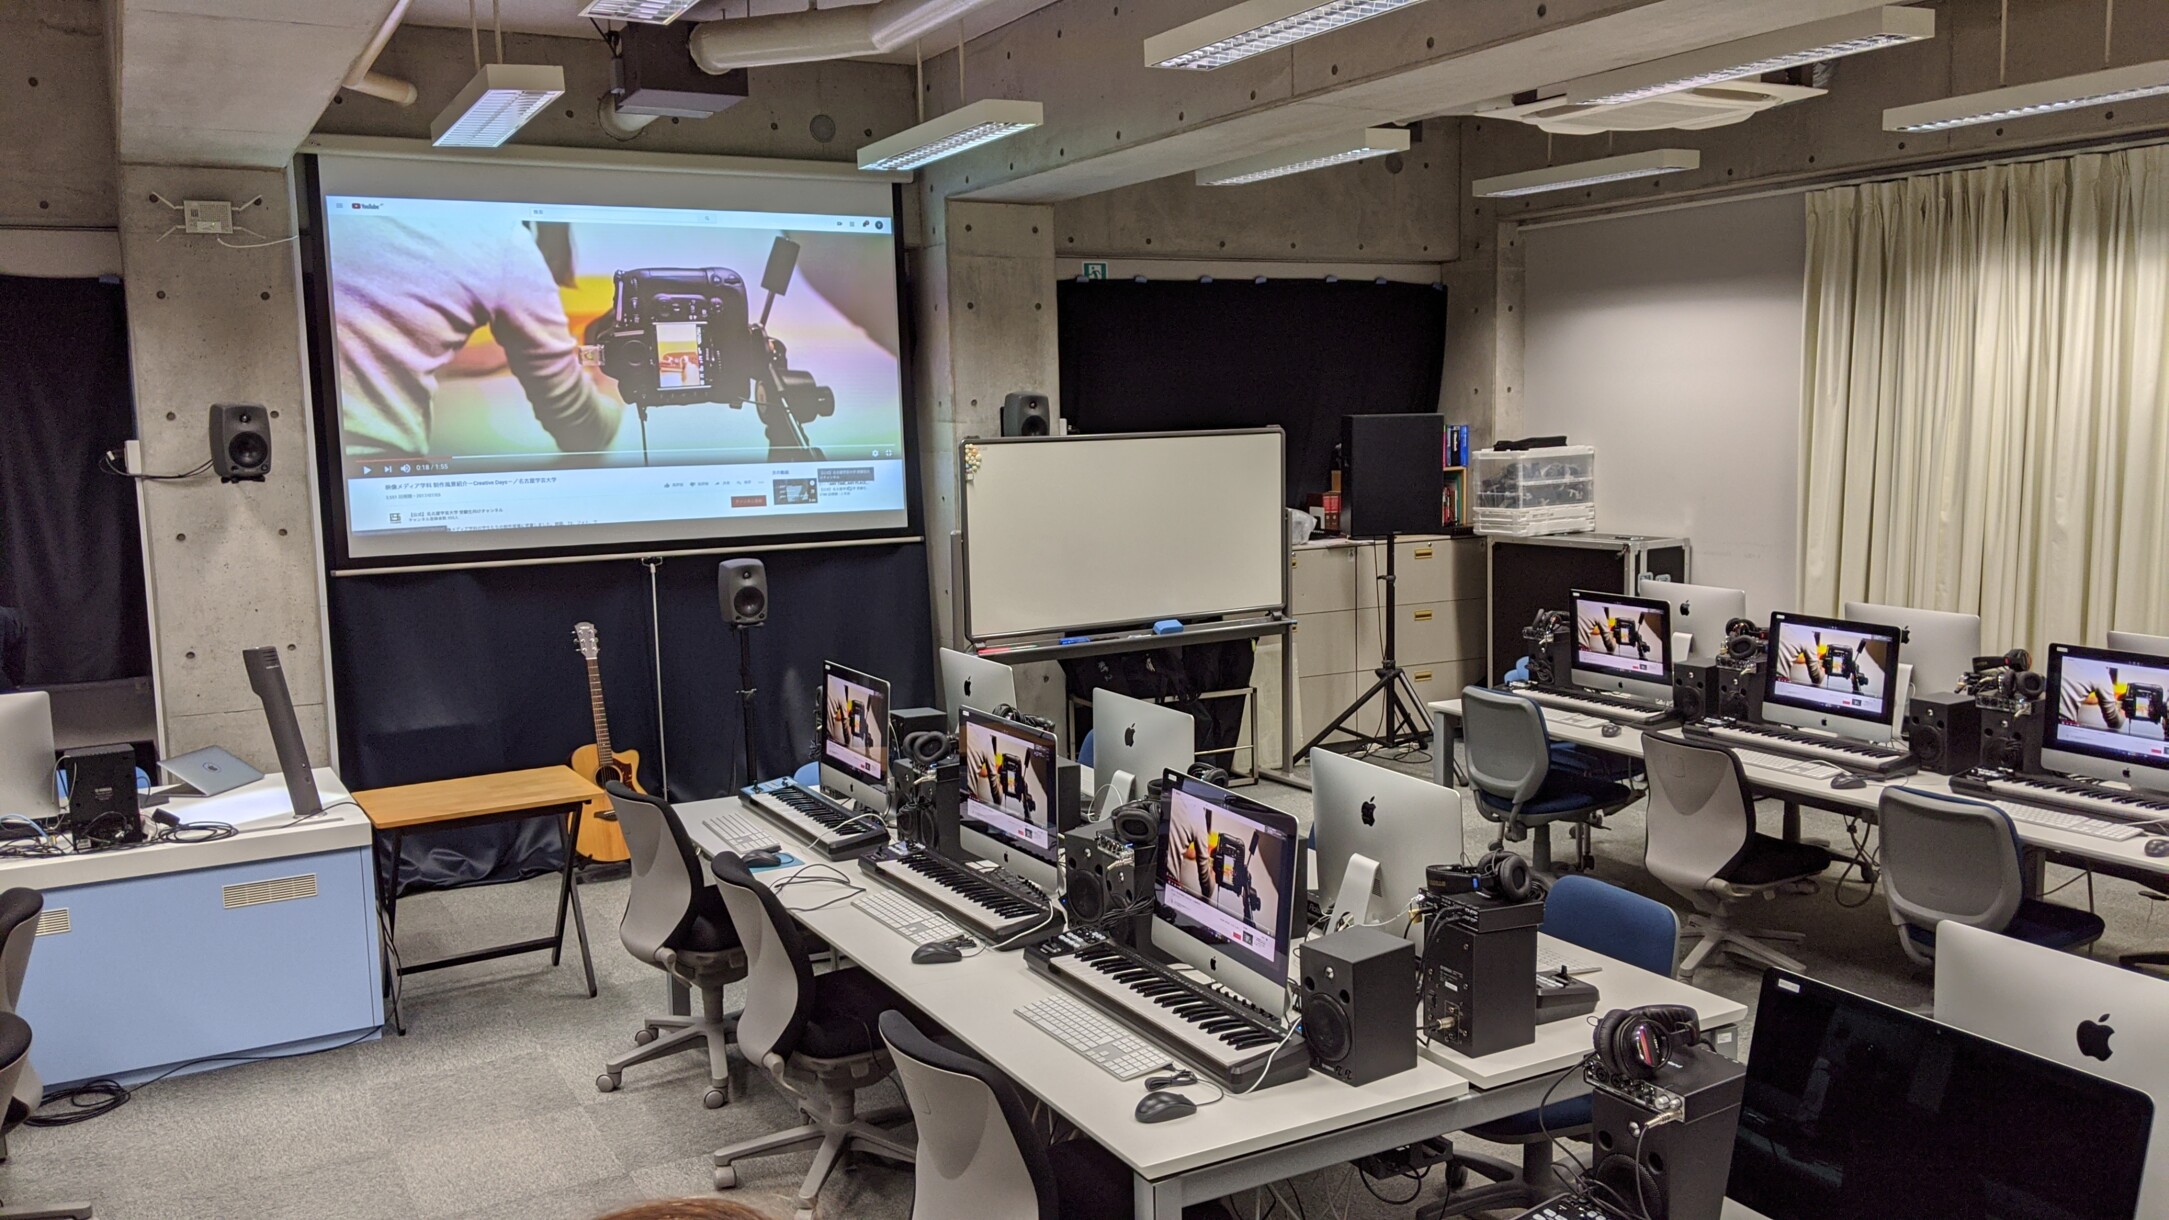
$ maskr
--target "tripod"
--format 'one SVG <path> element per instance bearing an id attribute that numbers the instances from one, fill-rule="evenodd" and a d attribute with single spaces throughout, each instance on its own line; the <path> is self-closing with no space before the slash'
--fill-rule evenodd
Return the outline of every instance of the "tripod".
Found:
<path id="1" fill-rule="evenodd" d="M 1406 670 L 1396 660 L 1397 595 L 1396 534 L 1388 533 L 1384 539 L 1386 570 L 1379 578 L 1383 584 L 1385 621 L 1380 662 L 1373 683 L 1293 755 L 1291 762 L 1300 762 L 1330 736 L 1343 732 L 1366 746 L 1389 748 L 1405 744 L 1420 744 L 1429 733 L 1422 700 Z M 1373 698 L 1382 699 L 1382 724 L 1378 734 L 1366 733 L 1356 728 L 1343 729 Z"/>
<path id="2" fill-rule="evenodd" d="M 737 769 L 744 777 L 744 784 L 759 782 L 754 770 L 757 755 L 755 747 L 754 706 L 755 688 L 752 679 L 752 655 L 749 624 L 733 624 L 732 628 L 738 639 L 739 669 L 738 694 L 740 701 L 742 735 L 741 752 L 737 761 Z M 735 782 L 731 785 L 734 790 L 742 785 Z"/>

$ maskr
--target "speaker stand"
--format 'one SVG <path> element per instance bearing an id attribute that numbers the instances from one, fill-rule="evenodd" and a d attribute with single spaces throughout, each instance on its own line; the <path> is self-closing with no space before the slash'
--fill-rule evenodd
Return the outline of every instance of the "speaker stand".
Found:
<path id="1" fill-rule="evenodd" d="M 755 747 L 754 700 L 756 691 L 752 678 L 752 654 L 749 624 L 731 624 L 738 641 L 738 694 L 740 703 L 742 739 L 731 790 L 759 781 L 755 773 L 756 751 Z M 742 782 L 737 778 L 741 774 L 744 778 Z"/>
<path id="2" fill-rule="evenodd" d="M 1384 627 L 1381 658 L 1374 682 L 1301 748 L 1290 761 L 1297 764 L 1335 733 L 1344 733 L 1354 742 L 1370 748 L 1390 748 L 1423 743 L 1429 736 L 1428 717 L 1421 698 L 1406 670 L 1398 663 L 1396 653 L 1397 600 L 1396 535 L 1390 533 L 1385 536 L 1386 571 L 1380 578 L 1384 586 Z M 1374 734 L 1345 726 L 1374 699 L 1382 700 L 1380 730 Z"/>

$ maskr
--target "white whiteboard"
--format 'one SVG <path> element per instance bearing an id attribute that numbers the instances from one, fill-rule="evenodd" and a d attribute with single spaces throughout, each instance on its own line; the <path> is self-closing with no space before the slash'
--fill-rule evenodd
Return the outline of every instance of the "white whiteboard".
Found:
<path id="1" fill-rule="evenodd" d="M 1089 436 L 967 443 L 959 463 L 965 566 L 963 627 L 972 639 L 1070 630 L 1076 631 L 1282 608 L 1287 567 L 1283 433 L 1276 428 L 1228 432 Z"/>

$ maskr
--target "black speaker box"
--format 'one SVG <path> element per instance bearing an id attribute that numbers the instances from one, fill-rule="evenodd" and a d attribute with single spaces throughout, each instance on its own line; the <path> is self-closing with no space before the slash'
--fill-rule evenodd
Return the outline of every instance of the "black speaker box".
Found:
<path id="1" fill-rule="evenodd" d="M 1442 462 L 1443 417 L 1429 413 L 1348 415 L 1342 418 L 1343 518 L 1352 537 L 1383 537 L 1394 534 L 1436 533 L 1441 529 L 1444 474 Z"/>
<path id="2" fill-rule="evenodd" d="M 1412 1068 L 1416 1065 L 1416 988 L 1414 947 L 1405 939 L 1368 926 L 1357 926 L 1310 941 L 1301 948 L 1301 996 L 1304 1037 L 1316 1069 L 1345 1083 L 1359 1086 Z"/>
<path id="3" fill-rule="evenodd" d="M 1717 686 L 1718 701 L 1715 714 L 1751 722 L 1760 720 L 1762 683 L 1759 668 L 1737 668 L 1721 665 L 1718 669 Z"/>
<path id="4" fill-rule="evenodd" d="M 1654 1086 L 1685 1101 L 1681 1118 L 1651 1125 L 1659 1112 L 1599 1085 L 1592 1068 L 1591 1176 L 1609 1202 L 1625 1202 L 1620 1214 L 1657 1220 L 1719 1220 L 1723 1209 L 1745 1080 L 1744 1067 L 1709 1049 L 1697 1045 L 1678 1057 L 1659 1074 Z"/>
<path id="5" fill-rule="evenodd" d="M 1095 825 L 1067 832 L 1060 837 L 1066 878 L 1063 899 L 1070 926 L 1105 924 L 1104 931 L 1127 944 L 1131 921 L 1112 918 L 1135 905 L 1141 896 L 1134 853 L 1128 845 Z"/>
<path id="6" fill-rule="evenodd" d="M 1001 435 L 1005 437 L 1042 437 L 1051 435 L 1052 415 L 1050 401 L 1045 394 L 1021 392 L 1007 395 L 1004 401 L 1001 418 Z"/>
<path id="7" fill-rule="evenodd" d="M 763 562 L 755 558 L 724 559 L 719 566 L 719 595 L 723 619 L 728 624 L 736 626 L 758 625 L 765 622 L 768 612 L 768 586 Z"/>
<path id="8" fill-rule="evenodd" d="M 1721 668 L 1712 662 L 1692 660 L 1675 662 L 1672 671 L 1673 701 L 1675 710 L 1682 719 L 1691 722 L 1718 715 L 1721 704 Z"/>
<path id="9" fill-rule="evenodd" d="M 1996 708 L 1981 708 L 1979 765 L 2019 772 L 2039 773 L 2042 742 L 2042 716 L 2048 714 L 2041 705 L 2032 705 L 2031 710 L 2024 713 Z"/>
<path id="10" fill-rule="evenodd" d="M 210 410 L 209 432 L 212 468 L 222 482 L 262 481 L 270 471 L 271 447 L 267 413 L 263 407 L 251 404 L 216 404 Z"/>
<path id="11" fill-rule="evenodd" d="M 1912 753 L 1923 769 L 1950 776 L 1973 768 L 1980 763 L 1982 739 L 1981 707 L 1971 696 L 1943 691 L 1912 694 L 1908 702 L 1905 718 L 1905 736 Z"/>
<path id="12" fill-rule="evenodd" d="M 61 757 L 61 768 L 68 781 L 68 803 L 63 826 L 73 840 L 75 849 L 81 851 L 144 841 L 146 837 L 138 807 L 135 751 L 130 745 L 112 745 L 69 750 Z"/>

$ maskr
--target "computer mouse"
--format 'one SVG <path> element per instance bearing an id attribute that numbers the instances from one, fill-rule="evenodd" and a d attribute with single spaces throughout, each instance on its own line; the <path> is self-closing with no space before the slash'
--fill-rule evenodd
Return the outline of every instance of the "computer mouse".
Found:
<path id="1" fill-rule="evenodd" d="M 913 964 L 946 964 L 960 961 L 963 955 L 954 943 L 947 941 L 936 941 L 917 946 L 913 951 L 910 959 Z"/>
<path id="2" fill-rule="evenodd" d="M 1145 1123 L 1157 1123 L 1191 1115 L 1198 1109 L 1193 1102 L 1179 1094 L 1166 1091 L 1155 1091 L 1147 1094 L 1138 1102 L 1135 1111 L 1136 1120 Z"/>
<path id="3" fill-rule="evenodd" d="M 740 858 L 743 865 L 749 869 L 778 867 L 782 862 L 781 854 L 776 851 L 756 849 L 743 854 Z"/>
<path id="4" fill-rule="evenodd" d="M 1608 721 L 1600 730 L 1600 736 L 1607 738 L 1612 738 L 1620 736 L 1623 730 L 1620 724 Z"/>
<path id="5" fill-rule="evenodd" d="M 2157 858 L 2169 856 L 2169 838 L 2153 838 L 2148 840 L 2144 847 L 2144 851 L 2147 856 Z"/>
<path id="6" fill-rule="evenodd" d="M 1842 773 L 1832 778 L 1830 782 L 1831 788 L 1841 790 L 1852 790 L 1866 788 L 1867 780 L 1861 776 L 1849 773 Z"/>

